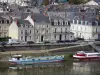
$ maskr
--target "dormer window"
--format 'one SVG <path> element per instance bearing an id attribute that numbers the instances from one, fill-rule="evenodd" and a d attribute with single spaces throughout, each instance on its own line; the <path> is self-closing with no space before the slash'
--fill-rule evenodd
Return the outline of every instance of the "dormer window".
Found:
<path id="1" fill-rule="evenodd" d="M 96 26 L 96 22 L 92 22 L 93 27 L 95 24 Z"/>
<path id="2" fill-rule="evenodd" d="M 98 25 L 100 25 L 100 22 L 98 22 Z"/>
<path id="3" fill-rule="evenodd" d="M 2 24 L 4 24 L 4 20 L 2 20 Z"/>
<path id="4" fill-rule="evenodd" d="M 77 24 L 77 20 L 74 20 L 74 23 Z"/>
<path id="5" fill-rule="evenodd" d="M 6 10 L 9 11 L 9 9 Z"/>
<path id="6" fill-rule="evenodd" d="M 63 25 L 65 25 L 65 22 L 63 20 Z"/>
<path id="7" fill-rule="evenodd" d="M 68 25 L 70 26 L 70 21 L 68 21 Z"/>
<path id="8" fill-rule="evenodd" d="M 60 22 L 58 20 L 58 25 L 60 25 Z"/>
<path id="9" fill-rule="evenodd" d="M 78 24 L 81 24 L 81 22 L 80 20 Z"/>
<path id="10" fill-rule="evenodd" d="M 9 24 L 9 20 L 7 20 L 7 24 Z"/>

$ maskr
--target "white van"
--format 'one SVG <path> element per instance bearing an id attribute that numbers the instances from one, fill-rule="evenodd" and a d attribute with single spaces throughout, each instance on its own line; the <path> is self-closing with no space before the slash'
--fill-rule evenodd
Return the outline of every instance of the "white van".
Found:
<path id="1" fill-rule="evenodd" d="M 9 39 L 7 44 L 21 44 L 15 39 Z"/>

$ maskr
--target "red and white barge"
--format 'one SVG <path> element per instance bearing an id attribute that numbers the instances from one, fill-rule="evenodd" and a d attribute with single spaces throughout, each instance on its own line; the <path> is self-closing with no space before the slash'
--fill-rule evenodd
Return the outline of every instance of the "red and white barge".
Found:
<path id="1" fill-rule="evenodd" d="M 92 53 L 87 53 L 83 51 L 78 51 L 77 53 L 73 55 L 73 58 L 79 60 L 100 60 L 100 53 L 96 52 Z"/>

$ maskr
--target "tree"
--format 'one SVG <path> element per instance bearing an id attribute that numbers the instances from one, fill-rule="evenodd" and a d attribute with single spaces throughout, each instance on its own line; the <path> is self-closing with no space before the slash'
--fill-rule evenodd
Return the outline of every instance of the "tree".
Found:
<path id="1" fill-rule="evenodd" d="M 44 5 L 48 5 L 49 4 L 49 0 L 44 0 L 43 3 Z"/>
<path id="2" fill-rule="evenodd" d="M 71 4 L 81 4 L 87 2 L 89 0 L 69 0 L 67 1 Z"/>

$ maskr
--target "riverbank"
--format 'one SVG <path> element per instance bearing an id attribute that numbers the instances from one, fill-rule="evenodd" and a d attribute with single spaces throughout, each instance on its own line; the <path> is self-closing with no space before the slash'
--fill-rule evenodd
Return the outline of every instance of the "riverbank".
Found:
<path id="1" fill-rule="evenodd" d="M 17 54 L 21 54 L 25 56 L 39 56 L 52 55 L 58 55 L 70 53 L 76 53 L 74 52 L 82 50 L 86 51 L 90 51 L 93 50 L 89 47 L 91 46 L 85 46 L 83 47 L 69 47 L 57 48 L 53 49 L 39 50 L 21 50 L 21 49 L 17 51 L 16 50 L 10 51 L 0 52 L 0 58 L 6 58 L 12 55 Z"/>

